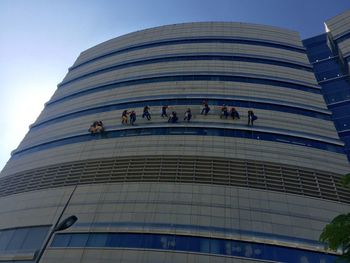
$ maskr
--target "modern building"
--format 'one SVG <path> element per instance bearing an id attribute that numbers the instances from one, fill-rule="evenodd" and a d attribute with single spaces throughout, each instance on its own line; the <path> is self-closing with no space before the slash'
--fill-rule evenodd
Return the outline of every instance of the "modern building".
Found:
<path id="1" fill-rule="evenodd" d="M 349 45 L 345 45 L 350 24 L 338 25 L 343 19 L 335 18 L 328 23 L 329 33 L 302 42 L 298 33 L 275 27 L 241 23 L 215 22 L 176 24 L 139 31 L 115 38 L 82 52 L 44 109 L 0 174 L 0 262 L 35 262 L 43 250 L 42 262 L 58 263 L 85 262 L 262 262 L 325 263 L 334 262 L 337 253 L 328 251 L 318 241 L 321 230 L 333 217 L 350 210 L 350 193 L 337 182 L 350 169 L 342 139 L 348 131 L 340 129 L 336 119 L 343 117 L 338 104 L 346 103 L 342 92 L 350 93 L 346 86 L 339 88 L 334 108 L 328 83 L 347 81 L 346 73 Z M 72 227 L 49 236 L 57 224 L 71 215 L 77 216 L 78 220 Z M 136 125 L 120 124 L 123 110 L 136 110 Z M 223 104 L 240 112 L 240 119 L 220 117 Z M 102 120 L 107 131 L 93 135 L 87 132 L 92 122 Z M 321 67 L 325 63 L 342 63 L 342 71 L 334 70 L 336 78 Z M 162 106 L 168 106 L 167 113 L 176 112 L 179 119 L 176 123 L 169 122 L 166 116 L 161 117 Z M 247 125 L 249 109 L 259 118 L 252 125 Z M 145 105 L 150 108 L 151 119 L 141 118 Z M 193 118 L 188 122 L 182 119 L 189 107 Z M 211 109 L 207 115 L 201 114 L 206 101 Z M 331 49 L 325 51 L 328 43 L 332 43 Z M 340 55 L 334 56 L 335 49 Z M 349 12 L 344 17 L 350 19 Z"/>

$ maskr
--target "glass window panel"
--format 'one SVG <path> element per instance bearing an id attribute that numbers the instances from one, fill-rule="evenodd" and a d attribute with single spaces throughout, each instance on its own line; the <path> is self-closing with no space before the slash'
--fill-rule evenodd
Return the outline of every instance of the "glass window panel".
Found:
<path id="1" fill-rule="evenodd" d="M 9 243 L 15 231 L 13 230 L 3 230 L 5 231 L 1 231 L 0 240 L 0 251 L 3 250 L 5 250 Z"/>
<path id="2" fill-rule="evenodd" d="M 264 252 L 265 248 L 264 250 L 264 245 L 260 244 L 254 244 L 253 242 L 252 246 L 253 252 L 253 258 L 262 259 L 260 258 L 265 258 Z"/>
<path id="3" fill-rule="evenodd" d="M 69 247 L 85 247 L 89 236 L 89 234 L 87 233 L 83 234 L 73 234 L 71 240 L 70 238 Z"/>
<path id="4" fill-rule="evenodd" d="M 243 256 L 244 249 L 243 244 L 242 242 L 234 241 L 232 241 L 231 244 L 231 251 L 232 255 L 237 256 Z"/>
<path id="5" fill-rule="evenodd" d="M 164 236 L 161 235 L 154 235 L 153 242 L 153 248 L 158 249 L 162 249 L 163 247 L 162 237 Z"/>
<path id="6" fill-rule="evenodd" d="M 142 241 L 142 235 L 140 234 L 127 234 L 121 233 L 123 234 L 118 234 L 120 239 L 120 243 L 119 245 L 120 247 L 135 248 L 140 248 L 143 242 Z"/>
<path id="7" fill-rule="evenodd" d="M 272 247 L 272 248 L 275 252 L 276 260 L 282 262 L 300 262 L 300 254 L 298 250 L 281 247 Z"/>
<path id="8" fill-rule="evenodd" d="M 112 234 L 108 234 L 106 242 L 106 246 L 109 247 L 118 247 L 120 246 L 121 236 L 117 233 L 112 233 L 114 234 L 110 233 Z"/>
<path id="9" fill-rule="evenodd" d="M 30 228 L 24 241 L 22 247 L 23 250 L 34 250 L 39 249 L 42 245 L 48 233 L 49 229 L 49 227 L 36 227 L 34 228 Z"/>
<path id="10" fill-rule="evenodd" d="M 68 247 L 69 242 L 72 236 L 72 234 L 56 234 L 54 237 L 54 239 L 51 244 L 51 247 Z"/>
<path id="11" fill-rule="evenodd" d="M 156 248 L 155 244 L 156 242 L 156 240 L 155 235 L 149 234 L 145 234 L 143 235 L 142 244 L 143 246 L 141 247 L 148 248 Z"/>
<path id="12" fill-rule="evenodd" d="M 212 239 L 210 243 L 210 253 L 217 254 L 225 254 L 225 245 L 226 245 L 224 240 L 216 239 Z"/>
<path id="13" fill-rule="evenodd" d="M 107 240 L 108 234 L 90 234 L 88 239 L 87 246 L 90 247 L 105 247 L 107 243 Z"/>
<path id="14" fill-rule="evenodd" d="M 210 251 L 210 239 L 206 238 L 201 238 L 200 243 L 200 252 L 205 253 L 209 253 Z"/>
<path id="15" fill-rule="evenodd" d="M 200 243 L 201 239 L 202 238 L 196 237 L 188 237 L 189 241 L 188 240 L 188 245 L 189 251 L 200 252 L 201 250 L 201 244 L 200 246 L 201 242 Z"/>
<path id="16" fill-rule="evenodd" d="M 186 251 L 191 251 L 190 246 L 189 248 L 189 243 L 191 239 L 191 237 L 183 236 L 177 236 L 175 237 L 176 243 L 175 250 Z"/>
<path id="17" fill-rule="evenodd" d="M 6 249 L 7 250 L 11 251 L 15 251 L 20 250 L 24 241 L 26 237 L 28 232 L 28 228 L 20 228 L 15 230 L 9 243 Z"/>

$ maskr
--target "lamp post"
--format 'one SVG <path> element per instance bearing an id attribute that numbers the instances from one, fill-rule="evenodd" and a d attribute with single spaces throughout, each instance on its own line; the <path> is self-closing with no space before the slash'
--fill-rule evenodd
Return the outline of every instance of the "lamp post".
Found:
<path id="1" fill-rule="evenodd" d="M 37 256 L 35 262 L 38 263 L 39 263 L 42 256 L 48 244 L 51 239 L 53 234 L 58 231 L 61 231 L 67 229 L 73 225 L 78 219 L 75 215 L 73 215 L 68 217 L 61 222 L 55 225 L 55 227 L 51 230 L 49 235 L 44 245 Z"/>

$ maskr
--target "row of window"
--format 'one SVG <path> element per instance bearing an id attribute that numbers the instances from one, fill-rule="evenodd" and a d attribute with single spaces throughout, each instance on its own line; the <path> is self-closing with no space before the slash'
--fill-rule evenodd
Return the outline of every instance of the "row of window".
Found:
<path id="1" fill-rule="evenodd" d="M 9 253 L 14 252 L 18 253 L 23 252 L 34 252 L 39 249 L 40 249 L 47 235 L 50 226 L 38 226 L 40 227 L 35 227 L 17 228 L 4 230 L 0 231 L 0 254 L 7 252 Z"/>
<path id="2" fill-rule="evenodd" d="M 255 57 L 240 56 L 238 55 L 234 56 L 225 54 L 205 54 L 202 53 L 198 54 L 191 54 L 193 55 L 185 54 L 178 54 L 175 56 L 167 56 L 152 58 L 147 58 L 140 60 L 128 61 L 120 63 L 116 65 L 110 66 L 84 74 L 69 80 L 63 82 L 58 85 L 59 88 L 61 88 L 65 85 L 71 83 L 90 77 L 98 75 L 104 73 L 116 70 L 121 69 L 132 67 L 157 63 L 171 62 L 186 61 L 208 61 L 212 60 L 219 61 L 234 61 L 256 63 L 274 65 L 291 68 L 298 69 L 306 71 L 313 72 L 313 69 L 309 66 L 303 64 L 299 64 L 292 62 L 278 60 L 269 58 Z"/>
<path id="3" fill-rule="evenodd" d="M 199 231 L 203 232 L 214 232 L 222 234 L 237 236 L 243 236 L 251 238 L 256 238 L 266 240 L 274 240 L 278 242 L 289 243 L 296 243 L 304 245 L 302 246 L 323 247 L 323 243 L 315 240 L 308 239 L 297 237 L 283 235 L 272 233 L 247 230 L 233 228 L 215 227 L 214 226 L 198 225 L 166 223 L 150 223 L 128 222 L 116 222 L 106 221 L 104 222 L 96 222 L 92 223 L 84 222 L 77 222 L 75 226 L 84 227 L 109 228 L 113 227 L 116 228 L 138 229 L 143 228 L 152 229 L 152 231 L 160 231 L 162 232 L 167 231 L 170 229 L 175 230 L 195 232 Z M 198 167 L 199 163 L 197 162 L 194 166 Z M 146 160 L 149 160 L 148 156 Z M 132 168 L 128 170 L 132 171 Z"/>
<path id="4" fill-rule="evenodd" d="M 114 51 L 103 54 L 88 60 L 75 65 L 69 68 L 70 71 L 77 68 L 82 66 L 99 60 L 107 57 L 132 51 L 150 48 L 166 46 L 170 45 L 191 44 L 208 44 L 215 43 L 242 44 L 251 45 L 264 46 L 282 49 L 288 50 L 301 53 L 305 53 L 305 48 L 289 45 L 285 43 L 281 43 L 264 40 L 244 38 L 216 37 L 201 37 L 199 36 L 195 38 L 186 38 L 166 39 L 150 42 L 138 44 L 127 47 L 122 48 Z"/>
<path id="5" fill-rule="evenodd" d="M 251 83 L 258 84 L 281 87 L 305 91 L 317 94 L 321 94 L 320 88 L 317 86 L 310 86 L 298 84 L 291 83 L 280 79 L 269 79 L 264 76 L 257 77 L 251 76 L 238 76 L 216 75 L 200 74 L 200 72 L 197 72 L 190 75 L 161 76 L 155 77 L 144 77 L 140 76 L 135 79 L 121 80 L 113 83 L 87 88 L 64 96 L 50 101 L 45 105 L 48 106 L 61 102 L 69 100 L 93 93 L 119 88 L 136 85 L 152 83 L 169 82 L 196 81 L 217 81 L 234 82 Z"/>
<path id="6" fill-rule="evenodd" d="M 50 248 L 117 248 L 140 249 L 151 249 L 173 251 L 189 252 L 238 257 L 253 259 L 268 260 L 276 262 L 295 263 L 315 262 L 330 263 L 335 261 L 336 256 L 299 249 L 266 244 L 214 238 L 163 234 L 118 233 L 72 233 L 70 234 L 56 234 L 51 244 Z"/>
<path id="7" fill-rule="evenodd" d="M 185 105 L 198 106 L 202 104 L 204 100 L 207 101 L 210 106 L 221 106 L 224 104 L 230 107 L 238 107 L 260 109 L 290 113 L 326 120 L 331 120 L 331 115 L 317 110 L 307 109 L 308 105 L 304 105 L 305 108 L 302 108 L 284 105 L 275 104 L 280 102 L 269 100 L 265 102 L 246 101 L 242 100 L 220 99 L 211 99 L 207 100 L 205 94 L 201 94 L 202 98 L 185 99 L 181 97 L 187 97 L 191 95 L 181 94 L 183 95 L 171 96 L 174 97 L 179 97 L 181 98 L 165 98 L 150 100 L 139 98 L 137 102 L 129 102 L 124 100 L 123 102 L 119 103 L 79 110 L 72 113 L 64 114 L 60 116 L 36 123 L 31 126 L 31 130 L 57 123 L 63 121 L 76 118 L 87 115 L 118 110 L 142 108 L 146 105 L 153 107 L 161 107 L 164 105 L 172 106 L 181 105 Z M 253 100 L 255 98 L 249 98 Z"/>
<path id="8" fill-rule="evenodd" d="M 128 129 L 107 131 L 100 135 L 101 139 L 125 137 L 159 135 L 185 135 L 210 136 L 235 137 L 249 139 L 261 140 L 277 142 L 291 144 L 300 146 L 309 147 L 325 150 L 338 153 L 344 153 L 344 148 L 342 146 L 328 142 L 299 137 L 288 135 L 277 134 L 252 130 L 237 130 L 221 128 L 195 127 L 183 127 L 179 126 L 169 127 L 150 127 L 150 128 L 130 126 Z M 88 134 L 81 134 L 44 143 L 23 149 L 12 153 L 12 159 L 27 154 L 60 146 L 76 143 L 84 142 L 96 139 L 98 137 Z"/>

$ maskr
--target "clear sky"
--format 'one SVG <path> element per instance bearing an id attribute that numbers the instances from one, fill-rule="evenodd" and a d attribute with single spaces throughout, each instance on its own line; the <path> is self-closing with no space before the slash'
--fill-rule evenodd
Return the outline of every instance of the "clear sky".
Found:
<path id="1" fill-rule="evenodd" d="M 2 127 L 2 133 L 0 141 L 0 171 L 9 158 L 11 151 L 15 149 L 28 131 L 28 126 L 33 123 L 56 88 L 57 84 L 61 81 L 81 51 L 99 43 L 123 34 L 142 29 L 168 24 L 199 21 L 226 21 L 247 22 L 277 26 L 298 31 L 304 39 L 324 32 L 324 21 L 350 8 L 350 0 L 138 0 L 0 0 L 0 107 Z"/>

